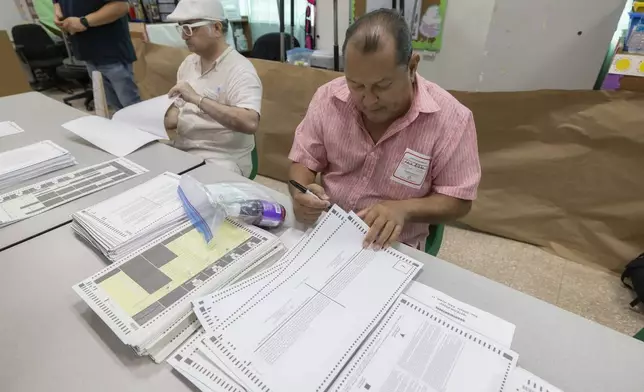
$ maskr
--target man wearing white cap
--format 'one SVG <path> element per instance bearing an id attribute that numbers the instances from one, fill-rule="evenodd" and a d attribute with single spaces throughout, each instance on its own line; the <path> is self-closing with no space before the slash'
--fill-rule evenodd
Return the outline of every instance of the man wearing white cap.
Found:
<path id="1" fill-rule="evenodd" d="M 244 57 L 226 43 L 228 24 L 221 2 L 217 0 L 181 0 L 172 14 L 168 16 L 168 21 L 178 22 L 178 29 L 192 54 L 185 59 L 178 70 L 177 83 L 169 92 L 169 96 L 182 98 L 166 113 L 165 121 L 166 129 L 177 129 L 177 135 L 172 142 L 175 147 L 201 156 L 207 161 L 248 177 L 252 170 L 251 153 L 255 146 L 254 137 L 260 118 L 262 91 L 261 82 L 251 62 Z"/>

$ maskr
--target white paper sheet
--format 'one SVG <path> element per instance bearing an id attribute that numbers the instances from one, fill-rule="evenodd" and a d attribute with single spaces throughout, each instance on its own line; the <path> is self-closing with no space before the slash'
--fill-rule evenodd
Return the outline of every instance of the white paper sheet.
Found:
<path id="1" fill-rule="evenodd" d="M 403 294 L 397 301 L 336 380 L 330 390 L 334 392 L 400 392 L 407 391 L 478 392 L 502 392 L 507 378 L 516 365 L 518 355 L 510 350 L 499 346 L 482 336 L 449 320 L 433 310 Z"/>
<path id="2" fill-rule="evenodd" d="M 0 137 L 2 137 L 19 133 L 24 132 L 24 130 L 15 123 L 11 121 L 3 121 L 5 122 L 0 122 Z"/>
<path id="3" fill-rule="evenodd" d="M 503 392 L 563 392 L 563 391 L 524 369 L 520 367 L 516 367 L 511 374 L 508 382 Z"/>
<path id="4" fill-rule="evenodd" d="M 48 140 L 40 142 L 0 153 L 0 176 L 4 176 L 17 171 L 51 160 L 67 155 L 68 151 Z"/>
<path id="5" fill-rule="evenodd" d="M 219 368 L 216 363 L 206 356 L 203 352 L 207 350 L 201 341 L 205 338 L 205 331 L 202 329 L 197 332 L 188 340 L 168 359 L 168 363 L 202 390 L 207 390 L 219 392 L 245 392 L 241 386 L 233 379 Z"/>
<path id="6" fill-rule="evenodd" d="M 361 248 L 366 230 L 362 223 L 335 206 L 308 238 L 284 257 L 290 261 L 278 275 L 232 317 L 223 321 L 217 330 L 221 332 L 220 342 L 211 338 L 205 341 L 207 347 L 241 379 L 249 390 L 261 391 L 264 384 L 275 390 L 323 390 L 328 387 L 335 376 L 419 270 L 422 264 L 392 249 L 377 251 Z M 245 372 L 239 363 L 253 363 L 256 374 Z M 218 314 L 218 307 L 214 305 L 211 313 Z M 337 328 L 339 322 L 343 328 Z"/>
<path id="7" fill-rule="evenodd" d="M 491 314 L 457 300 L 437 290 L 417 282 L 412 282 L 405 292 L 405 294 L 451 320 L 488 338 L 496 342 L 505 347 L 511 347 L 516 326 Z"/>
<path id="8" fill-rule="evenodd" d="M 161 139 L 170 139 L 165 128 L 164 120 L 166 112 L 174 102 L 175 98 L 170 98 L 165 94 L 160 96 L 140 102 L 117 111 L 112 118 L 112 120 L 138 129 L 156 136 Z"/>
<path id="9" fill-rule="evenodd" d="M 68 122 L 62 125 L 65 128 L 103 150 L 118 157 L 123 157 L 135 151 L 145 145 L 159 139 L 161 137 L 143 131 L 131 126 L 104 118 L 96 116 L 86 116 Z"/>
<path id="10" fill-rule="evenodd" d="M 46 180 L 0 195 L 0 227 L 28 218 L 89 194 L 135 177 L 148 170 L 124 158 L 114 160 L 98 164 Z"/>
<path id="11" fill-rule="evenodd" d="M 176 222 L 184 215 L 183 207 L 177 193 L 180 176 L 170 173 L 163 173 L 147 182 L 93 206 L 80 211 L 74 214 L 74 219 L 81 219 L 88 224 L 86 229 L 94 229 L 94 233 L 99 235 L 96 239 L 100 241 L 107 247 L 113 247 L 128 241 L 146 231 L 150 231 L 154 227 L 167 232 L 167 228 L 161 227 L 163 223 Z"/>

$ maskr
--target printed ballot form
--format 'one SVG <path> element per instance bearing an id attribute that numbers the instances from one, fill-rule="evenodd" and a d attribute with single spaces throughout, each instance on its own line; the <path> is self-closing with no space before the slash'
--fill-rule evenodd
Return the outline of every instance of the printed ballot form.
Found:
<path id="1" fill-rule="evenodd" d="M 453 322 L 457 323 L 482 335 L 506 347 L 511 347 L 516 326 L 498 317 L 457 300 L 441 292 L 430 287 L 417 282 L 412 282 L 405 292 L 408 296 L 448 318 Z"/>
<path id="2" fill-rule="evenodd" d="M 503 392 L 563 392 L 563 391 L 522 368 L 517 366 L 513 371 L 507 384 Z"/>
<path id="3" fill-rule="evenodd" d="M 242 294 L 238 298 L 244 300 L 233 313 L 216 321 L 205 317 L 206 313 L 221 314 L 218 304 L 210 301 L 209 297 L 195 302 L 195 312 L 211 337 L 204 339 L 205 345 L 242 384 L 249 391 L 325 390 L 354 352 L 421 268 L 420 263 L 392 249 L 377 251 L 362 248 L 362 241 L 367 231 L 366 225 L 354 214 L 347 214 L 335 205 L 318 226 L 280 261 L 281 270 L 265 282 L 248 297 Z M 243 286 L 236 291 L 230 291 L 227 295 L 236 297 L 244 290 Z"/>
<path id="4" fill-rule="evenodd" d="M 49 179 L 0 195 L 0 227 L 31 217 L 87 195 L 127 180 L 147 172 L 146 169 L 124 158 L 114 160 L 87 167 Z"/>
<path id="5" fill-rule="evenodd" d="M 481 392 L 503 392 L 509 376 L 517 363 L 518 355 L 510 350 L 502 347 L 481 335 L 453 322 L 430 308 L 403 294 L 397 301 L 377 328 L 365 342 L 339 376 L 330 390 L 336 392 L 399 392 L 408 391 Z"/>
<path id="6" fill-rule="evenodd" d="M 100 203 L 73 214 L 73 227 L 76 232 L 96 245 L 99 250 L 112 260 L 117 256 L 129 253 L 153 239 L 187 221 L 177 190 L 179 186 L 180 176 L 166 172 L 140 185 Z"/>

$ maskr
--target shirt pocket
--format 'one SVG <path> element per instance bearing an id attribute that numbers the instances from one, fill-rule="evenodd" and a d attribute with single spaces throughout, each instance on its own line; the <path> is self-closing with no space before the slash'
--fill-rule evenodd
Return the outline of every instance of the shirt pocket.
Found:
<path id="1" fill-rule="evenodd" d="M 204 88 L 203 93 L 204 96 L 221 104 L 227 104 L 227 95 L 223 88 L 220 86 L 212 88 L 208 87 Z"/>
<path id="2" fill-rule="evenodd" d="M 391 163 L 386 174 L 390 177 L 387 191 L 391 199 L 400 199 L 422 197 L 427 195 L 431 186 L 431 156 L 407 148 L 403 153 L 398 155 Z"/>

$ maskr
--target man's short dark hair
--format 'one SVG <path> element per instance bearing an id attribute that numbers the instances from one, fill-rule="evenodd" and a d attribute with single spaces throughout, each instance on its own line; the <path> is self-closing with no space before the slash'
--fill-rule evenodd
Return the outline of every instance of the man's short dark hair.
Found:
<path id="1" fill-rule="evenodd" d="M 380 46 L 380 42 L 383 32 L 389 34 L 394 40 L 396 48 L 396 65 L 407 65 L 413 53 L 411 32 L 409 26 L 403 16 L 396 10 L 382 8 L 368 13 L 359 18 L 347 29 L 345 40 L 343 46 L 343 53 L 346 57 L 346 49 L 349 42 L 353 40 L 362 40 L 351 43 L 363 53 L 373 53 L 379 50 Z"/>

